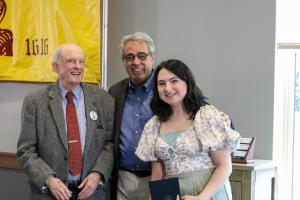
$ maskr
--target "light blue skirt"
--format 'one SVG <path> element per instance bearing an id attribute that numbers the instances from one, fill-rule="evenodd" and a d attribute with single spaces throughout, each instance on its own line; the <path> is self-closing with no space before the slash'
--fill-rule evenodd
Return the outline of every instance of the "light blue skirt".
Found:
<path id="1" fill-rule="evenodd" d="M 214 171 L 214 167 L 210 169 L 206 169 L 194 171 L 183 173 L 171 175 L 169 175 L 165 178 L 178 177 L 179 181 L 181 195 L 195 195 L 193 196 L 199 195 L 205 186 Z M 224 184 L 209 200 L 232 200 L 232 197 L 230 184 L 228 179 L 227 179 Z"/>

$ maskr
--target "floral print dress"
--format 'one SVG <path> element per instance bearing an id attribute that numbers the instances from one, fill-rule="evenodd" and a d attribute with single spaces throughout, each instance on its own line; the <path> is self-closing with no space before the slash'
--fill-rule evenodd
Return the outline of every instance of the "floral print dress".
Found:
<path id="1" fill-rule="evenodd" d="M 164 162 L 167 176 L 175 176 L 182 173 L 191 172 L 208 169 L 214 169 L 214 165 L 209 154 L 211 152 L 219 150 L 229 150 L 230 152 L 234 151 L 238 144 L 239 144 L 240 134 L 234 130 L 224 121 L 224 117 L 222 117 L 221 112 L 211 105 L 207 105 L 201 107 L 197 113 L 192 127 L 179 133 L 173 142 L 167 142 L 160 134 L 160 122 L 157 116 L 152 117 L 146 124 L 137 148 L 136 153 L 139 158 L 144 161 L 156 161 L 159 159 Z"/>

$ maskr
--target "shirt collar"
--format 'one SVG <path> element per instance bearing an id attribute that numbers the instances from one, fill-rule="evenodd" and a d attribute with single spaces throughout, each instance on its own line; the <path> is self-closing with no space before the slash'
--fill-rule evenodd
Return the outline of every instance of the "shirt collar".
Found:
<path id="1" fill-rule="evenodd" d="M 80 93 L 82 89 L 82 87 L 80 83 L 79 86 L 78 84 L 75 88 L 74 87 L 72 91 L 73 95 L 76 99 L 77 100 L 81 99 L 80 98 Z M 60 92 L 61 90 L 61 95 L 63 99 L 65 98 L 68 91 L 69 90 L 67 90 L 60 84 L 59 83 Z"/>

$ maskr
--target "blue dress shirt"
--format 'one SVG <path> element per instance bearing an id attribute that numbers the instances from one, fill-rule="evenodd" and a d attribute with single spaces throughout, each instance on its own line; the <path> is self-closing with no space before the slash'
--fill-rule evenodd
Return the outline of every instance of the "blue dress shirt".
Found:
<path id="1" fill-rule="evenodd" d="M 137 146 L 145 124 L 152 116 L 152 112 L 150 107 L 150 103 L 152 99 L 153 95 L 152 86 L 153 88 L 154 70 L 148 80 L 141 86 L 137 88 L 133 87 L 133 86 L 129 80 L 129 87 L 125 102 L 120 131 L 120 168 L 123 169 L 133 171 L 142 170 L 149 171 L 151 170 L 151 166 L 150 162 L 144 162 L 137 157 L 135 153 L 135 150 Z"/>

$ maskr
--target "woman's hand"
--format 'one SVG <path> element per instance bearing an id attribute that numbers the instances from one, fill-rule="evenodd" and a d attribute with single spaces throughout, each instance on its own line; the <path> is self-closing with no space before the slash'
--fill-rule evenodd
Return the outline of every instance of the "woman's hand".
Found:
<path id="1" fill-rule="evenodd" d="M 177 195 L 176 200 L 203 200 L 205 200 L 200 198 L 202 197 L 197 196 L 185 195 L 180 198 L 182 199 L 180 199 L 179 195 Z"/>

